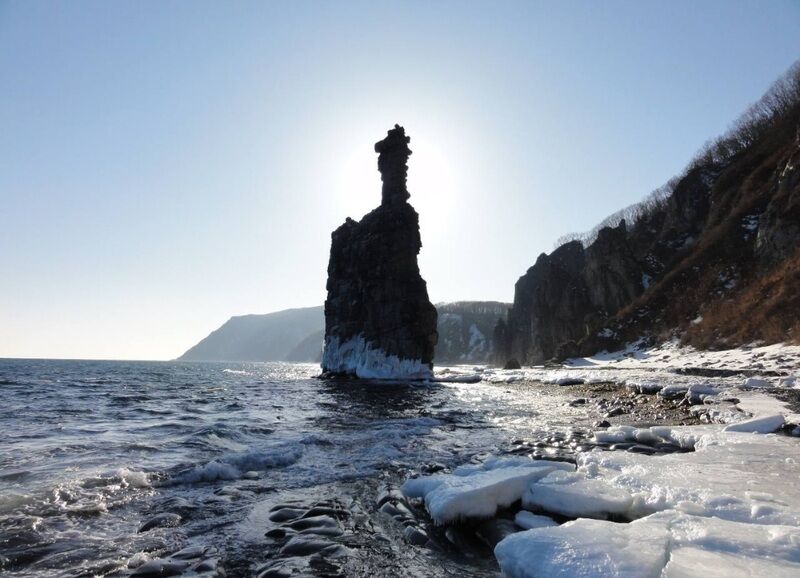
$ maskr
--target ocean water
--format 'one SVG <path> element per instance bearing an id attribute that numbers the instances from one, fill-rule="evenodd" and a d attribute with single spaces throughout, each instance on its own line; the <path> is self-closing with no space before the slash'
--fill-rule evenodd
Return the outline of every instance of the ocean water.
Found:
<path id="1" fill-rule="evenodd" d="M 465 555 L 462 549 L 414 547 L 403 540 L 404 526 L 378 510 L 376 499 L 417 471 L 433 471 L 509 451 L 516 437 L 545 439 L 551 432 L 578 426 L 588 418 L 582 409 L 569 407 L 557 387 L 501 384 L 396 384 L 317 380 L 318 366 L 299 364 L 0 360 L 0 573 L 9 576 L 122 576 L 147 574 L 146 561 L 170 559 L 174 563 L 158 566 L 156 575 L 189 574 L 240 576 L 318 575 L 325 576 L 490 576 L 498 573 L 491 556 Z M 344 533 L 337 537 L 335 557 L 290 557 L 267 533 L 274 526 L 269 513 L 285 505 L 298 508 L 331 507 L 342 511 Z"/>

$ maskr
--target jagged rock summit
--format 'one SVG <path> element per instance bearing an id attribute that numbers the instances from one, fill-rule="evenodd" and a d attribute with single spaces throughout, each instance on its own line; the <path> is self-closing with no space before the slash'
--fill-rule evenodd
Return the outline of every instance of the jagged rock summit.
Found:
<path id="1" fill-rule="evenodd" d="M 384 139 L 375 144 L 383 186 L 381 205 L 366 215 L 358 222 L 348 218 L 345 223 L 333 232 L 328 272 L 324 348 L 322 363 L 323 375 L 381 379 L 427 379 L 431 377 L 434 348 L 437 342 L 437 311 L 429 301 L 426 284 L 419 271 L 417 258 L 421 245 L 418 214 L 408 202 L 409 196 L 406 183 L 410 139 L 403 128 L 396 124 Z"/>

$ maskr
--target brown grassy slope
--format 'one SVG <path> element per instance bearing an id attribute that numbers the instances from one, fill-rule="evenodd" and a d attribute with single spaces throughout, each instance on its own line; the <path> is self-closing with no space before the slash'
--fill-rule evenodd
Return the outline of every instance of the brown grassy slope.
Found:
<path id="1" fill-rule="evenodd" d="M 740 154 L 716 178 L 711 191 L 711 205 L 707 221 L 695 244 L 687 248 L 662 279 L 615 316 L 613 325 L 622 340 L 633 340 L 646 333 L 659 340 L 681 333 L 686 343 L 702 347 L 726 347 L 758 340 L 773 342 L 800 339 L 800 302 L 796 295 L 800 290 L 799 255 L 772 264 L 756 252 L 756 232 L 747 230 L 744 224 L 749 216 L 762 214 L 770 203 L 778 203 L 783 214 L 795 214 L 800 192 L 779 187 L 780 174 L 790 160 L 796 157 L 798 147 L 795 118 L 779 125 L 757 144 Z M 732 278 L 735 287 L 725 286 Z"/>
<path id="2" fill-rule="evenodd" d="M 685 342 L 697 347 L 706 348 L 721 345 L 735 346 L 758 341 L 769 343 L 788 341 L 800 343 L 800 248 L 793 256 L 776 267 L 767 275 L 757 277 L 743 289 L 727 299 L 720 299 L 713 302 L 702 312 L 703 322 L 689 327 L 684 337 Z"/>

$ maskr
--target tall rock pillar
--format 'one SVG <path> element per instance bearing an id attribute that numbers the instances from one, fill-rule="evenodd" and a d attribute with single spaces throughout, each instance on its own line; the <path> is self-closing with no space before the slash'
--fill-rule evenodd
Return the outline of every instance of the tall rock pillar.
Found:
<path id="1" fill-rule="evenodd" d="M 408 202 L 409 196 L 406 183 L 410 139 L 398 124 L 383 139 L 374 145 L 383 184 L 381 205 L 363 217 L 359 223 L 349 218 L 332 235 L 325 307 L 325 335 L 322 365 L 323 375 L 348 376 L 375 379 L 426 379 L 431 377 L 434 350 L 437 340 L 437 311 L 429 301 L 426 284 L 419 271 L 417 257 L 421 247 L 418 214 Z"/>

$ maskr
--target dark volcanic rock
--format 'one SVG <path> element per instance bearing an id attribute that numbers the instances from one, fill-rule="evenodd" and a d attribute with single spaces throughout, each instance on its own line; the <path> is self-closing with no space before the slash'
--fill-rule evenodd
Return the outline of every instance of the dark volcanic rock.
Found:
<path id="1" fill-rule="evenodd" d="M 800 64 L 795 64 L 754 107 L 744 114 L 732 131 L 716 140 L 679 175 L 641 203 L 617 212 L 588 234 L 566 242 L 549 254 L 542 254 L 516 284 L 514 302 L 505 321 L 496 325 L 494 362 L 500 364 L 513 356 L 525 365 L 619 349 L 625 343 L 654 344 L 668 336 L 681 335 L 684 343 L 699 347 L 725 348 L 757 341 L 768 343 L 797 339 L 800 328 L 800 294 L 794 289 L 800 279 L 800 98 Z"/>
<path id="2" fill-rule="evenodd" d="M 587 287 L 582 277 L 586 262 L 585 252 L 581 243 L 574 241 L 560 247 L 550 255 L 541 254 L 534 266 L 516 283 L 514 304 L 508 315 L 507 334 L 509 345 L 506 356 L 516 358 L 523 364 L 540 363 L 553 357 L 558 346 L 566 340 L 583 336 L 583 318 L 595 311 L 589 300 Z"/>
<path id="3" fill-rule="evenodd" d="M 426 378 L 430 376 L 437 337 L 437 312 L 428 297 L 426 284 L 420 275 L 417 260 L 421 244 L 417 213 L 407 201 L 409 196 L 406 186 L 407 162 L 410 151 L 404 129 L 397 124 L 383 141 L 376 143 L 375 150 L 379 153 L 378 166 L 383 179 L 382 205 L 365 216 L 359 222 L 349 219 L 333 233 L 327 283 L 328 296 L 325 305 L 325 334 L 322 366 L 325 373 L 331 375 L 347 375 L 365 378 Z"/>
<path id="4" fill-rule="evenodd" d="M 495 354 L 496 335 L 495 330 L 499 321 L 506 317 L 510 304 L 498 302 L 461 301 L 452 303 L 440 303 L 436 305 L 438 313 L 438 342 L 435 349 L 435 357 L 437 365 L 454 363 L 486 363 L 492 361 Z"/>

